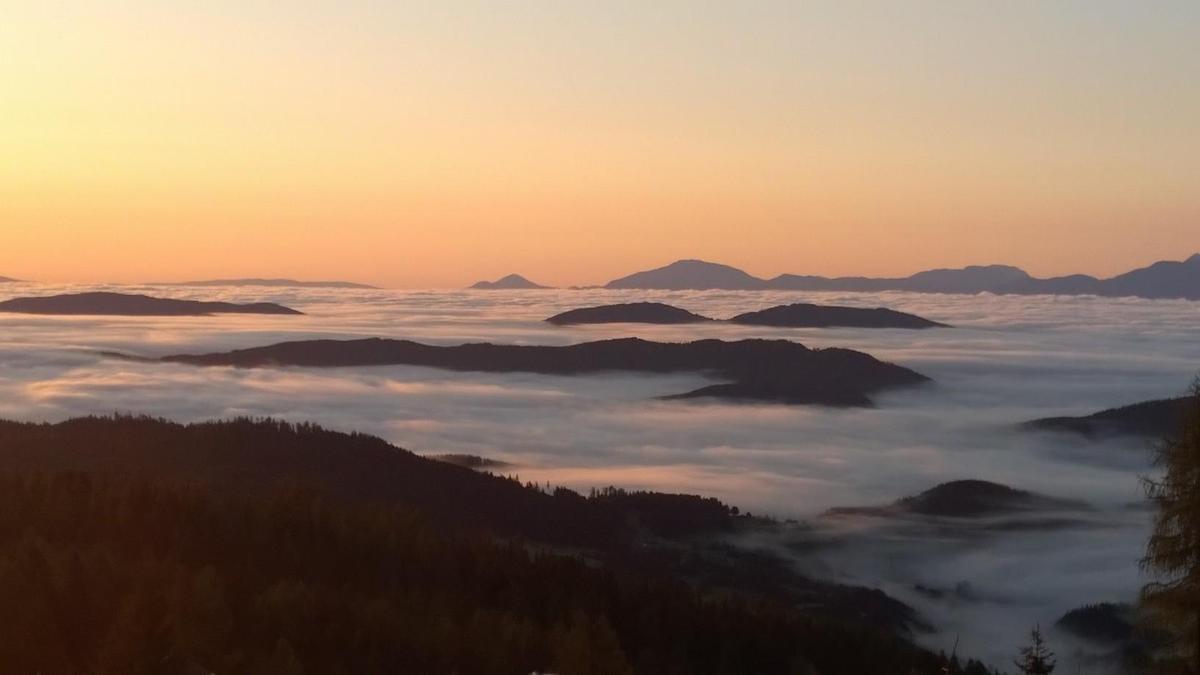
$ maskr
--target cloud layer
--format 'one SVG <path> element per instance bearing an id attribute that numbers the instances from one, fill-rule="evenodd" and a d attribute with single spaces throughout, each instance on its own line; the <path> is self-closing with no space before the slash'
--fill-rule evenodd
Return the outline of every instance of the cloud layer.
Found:
<path id="1" fill-rule="evenodd" d="M 1081 498 L 1097 506 L 1108 525 L 1055 533 L 1015 532 L 947 539 L 874 526 L 842 536 L 844 545 L 795 559 L 806 571 L 883 588 L 925 611 L 942 631 L 925 639 L 946 649 L 960 633 L 965 653 L 1009 654 L 1033 621 L 1050 624 L 1065 610 L 1086 602 L 1130 599 L 1139 582 L 1136 563 L 1147 529 L 1145 514 L 1127 508 L 1141 499 L 1137 476 L 1149 469 L 1146 443 L 1127 439 L 1093 443 L 1061 435 L 1017 432 L 1012 425 L 1035 417 L 1082 412 L 1181 392 L 1200 365 L 1200 344 L 1194 339 L 1200 303 L 1123 299 L 822 293 L 573 291 L 489 292 L 155 287 L 151 292 L 182 298 L 279 302 L 306 312 L 303 317 L 55 318 L 0 314 L 0 418 L 46 420 L 117 411 L 148 413 L 186 421 L 238 415 L 266 415 L 373 433 L 420 453 L 475 453 L 514 463 L 520 478 L 584 488 L 608 485 L 712 494 L 749 510 L 805 520 L 833 506 L 888 502 L 946 480 L 977 477 L 1062 497 Z M 646 376 L 615 373 L 585 377 L 460 373 L 408 367 L 248 370 L 131 362 L 101 357 L 99 349 L 150 355 L 256 346 L 282 340 L 367 335 L 453 344 L 471 340 L 551 345 L 633 335 L 654 339 L 782 337 L 813 345 L 857 348 L 932 376 L 936 386 L 884 395 L 877 408 L 862 410 L 652 400 L 660 395 L 705 385 L 703 375 Z M 956 326 L 925 331 L 772 329 L 729 325 L 554 327 L 540 320 L 572 307 L 639 300 L 662 301 L 715 317 L 800 301 L 898 309 Z M 950 586 L 967 580 L 984 600 L 934 603 L 911 586 Z M 0 286 L 0 298 L 84 289 L 20 285 Z M 793 552 L 787 537 L 762 544 Z"/>

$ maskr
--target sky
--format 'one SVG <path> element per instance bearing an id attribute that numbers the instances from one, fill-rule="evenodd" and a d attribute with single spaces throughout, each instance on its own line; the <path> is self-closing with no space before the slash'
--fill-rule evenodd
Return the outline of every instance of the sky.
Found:
<path id="1" fill-rule="evenodd" d="M 931 267 L 1004 262 L 1044 275 L 1078 272 L 1106 275 L 1200 251 L 1200 2 L 681 2 L 509 2 L 223 1 L 0 2 L 0 275 L 57 282 L 159 281 L 238 276 L 340 278 L 397 287 L 455 287 L 516 271 L 548 285 L 591 284 L 688 256 L 725 262 L 766 277 L 781 273 L 896 275 Z"/>

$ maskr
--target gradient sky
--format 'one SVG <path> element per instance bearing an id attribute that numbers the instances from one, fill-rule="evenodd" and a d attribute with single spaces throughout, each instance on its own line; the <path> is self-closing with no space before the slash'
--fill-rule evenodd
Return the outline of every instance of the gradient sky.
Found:
<path id="1" fill-rule="evenodd" d="M 82 2 L 5 2 L 0 30 L 0 275 L 55 281 L 135 281 L 234 276 L 343 278 L 394 286 L 456 286 L 514 271 L 553 285 L 594 283 L 687 256 L 736 264 L 754 273 L 902 274 L 928 267 L 993 262 L 1017 263 L 1035 273 L 1115 273 L 1159 259 L 1182 259 L 1200 246 L 1200 2 L 676 2 L 402 2 Z"/>

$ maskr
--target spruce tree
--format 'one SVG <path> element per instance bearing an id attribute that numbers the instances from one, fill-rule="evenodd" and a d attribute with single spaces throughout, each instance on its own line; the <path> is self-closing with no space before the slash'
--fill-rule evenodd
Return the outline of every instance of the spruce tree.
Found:
<path id="1" fill-rule="evenodd" d="M 1040 627 L 1036 625 L 1031 632 L 1031 642 L 1029 646 L 1021 649 L 1020 657 L 1014 662 L 1019 671 L 1025 675 L 1049 675 L 1054 671 L 1056 664 L 1054 654 L 1047 647 L 1040 631 Z"/>
<path id="2" fill-rule="evenodd" d="M 1141 563 L 1143 569 L 1157 578 L 1142 589 L 1142 606 L 1160 620 L 1164 628 L 1176 636 L 1179 655 L 1189 663 L 1193 672 L 1200 673 L 1200 377 L 1191 386 L 1180 427 L 1175 434 L 1161 442 L 1155 464 L 1164 471 L 1160 479 L 1145 479 L 1147 494 L 1157 508 L 1154 529 Z"/>

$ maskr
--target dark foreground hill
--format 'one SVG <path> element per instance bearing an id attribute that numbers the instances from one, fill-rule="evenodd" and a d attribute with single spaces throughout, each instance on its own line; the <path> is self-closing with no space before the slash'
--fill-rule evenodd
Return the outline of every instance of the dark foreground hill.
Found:
<path id="1" fill-rule="evenodd" d="M 874 507 L 854 507 L 834 509 L 829 513 L 838 514 L 852 514 L 883 515 L 908 513 L 931 516 L 963 518 L 979 517 L 1029 511 L 1046 511 L 1084 508 L 1083 503 L 1050 497 L 983 480 L 958 480 L 940 484 L 917 495 L 902 498 L 890 505 Z"/>
<path id="2" fill-rule="evenodd" d="M 862 625 L 862 612 L 882 595 L 807 586 L 809 598 L 796 595 L 804 583 L 781 566 L 752 569 L 773 592 L 734 591 L 687 573 L 699 565 L 694 548 L 678 553 L 684 539 L 665 547 L 634 533 L 638 522 L 657 523 L 664 536 L 696 532 L 693 520 L 721 529 L 737 519 L 715 500 L 605 491 L 590 498 L 561 490 L 552 493 L 418 457 L 374 438 L 264 421 L 182 425 L 141 418 L 85 418 L 52 425 L 0 422 L 0 597 L 22 613 L 0 636 L 0 656 L 8 673 L 355 673 L 400 672 L 482 674 L 571 673 L 938 673 L 942 660 L 894 635 Z M 526 517 L 535 519 L 534 531 L 552 522 L 601 541 L 584 558 L 556 553 L 530 539 L 511 540 L 513 526 L 525 538 Z M 851 603 L 855 624 L 820 611 L 811 601 L 836 597 Z"/>
<path id="3" fill-rule="evenodd" d="M 1177 431 L 1183 419 L 1186 405 L 1190 397 L 1147 401 L 1105 410 L 1086 416 L 1045 418 L 1026 422 L 1023 426 L 1027 429 L 1057 431 L 1079 434 L 1091 438 L 1118 435 L 1142 436 L 1149 438 L 1160 438 Z"/>
<path id="4" fill-rule="evenodd" d="M 524 372 L 561 375 L 573 375 L 610 371 L 665 373 L 682 372 L 710 373 L 731 382 L 712 385 L 674 396 L 678 398 L 711 397 L 736 400 L 843 406 L 871 405 L 870 395 L 888 389 L 924 383 L 928 378 L 906 368 L 878 360 L 864 353 L 843 349 L 810 349 L 798 343 L 783 340 L 701 341 L 686 343 L 661 343 L 632 338 L 598 341 L 566 346 L 524 346 L 481 343 L 447 347 L 426 345 L 410 341 L 373 338 L 347 341 L 328 340 L 298 341 L 221 353 L 167 356 L 161 360 L 205 366 L 303 366 L 316 367 L 410 365 L 479 372 Z"/>
<path id="5" fill-rule="evenodd" d="M 0 312 L 52 315 L 110 315 L 133 316 L 201 316 L 219 313 L 298 315 L 303 313 L 275 303 L 238 304 L 223 302 L 209 302 L 160 298 L 137 294 L 127 294 L 107 292 L 89 292 L 74 294 L 18 298 L 0 302 Z"/>
<path id="6" fill-rule="evenodd" d="M 673 306 L 655 302 L 635 302 L 574 309 L 549 317 L 545 321 L 552 324 L 563 325 L 617 323 L 680 324 L 709 322 L 713 319 Z"/>
<path id="7" fill-rule="evenodd" d="M 730 322 L 738 324 L 777 327 L 810 327 L 814 328 L 835 327 L 922 329 L 947 326 L 919 316 L 885 308 L 861 308 L 798 303 L 773 307 L 759 311 L 744 313 L 731 318 Z"/>

